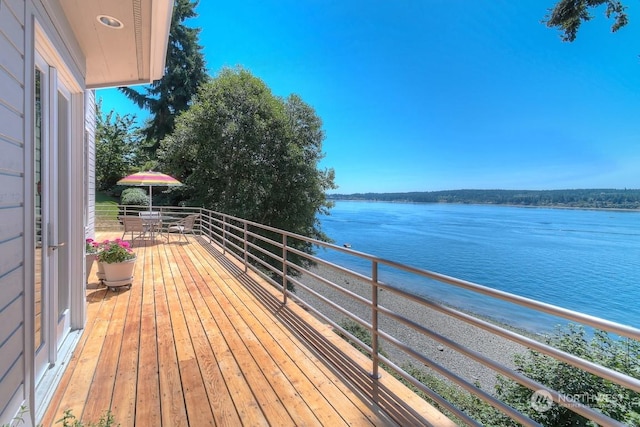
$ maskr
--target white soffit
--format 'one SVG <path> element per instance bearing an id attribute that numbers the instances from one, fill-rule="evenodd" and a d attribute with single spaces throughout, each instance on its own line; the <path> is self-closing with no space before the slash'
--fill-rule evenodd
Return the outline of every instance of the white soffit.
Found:
<path id="1" fill-rule="evenodd" d="M 89 88 L 120 86 L 149 83 L 163 76 L 169 32 L 174 0 L 60 0 L 61 5 L 75 35 L 86 57 L 86 83 Z M 107 22 L 111 17 L 123 24 L 120 28 L 109 27 L 100 22 L 100 17 Z"/>

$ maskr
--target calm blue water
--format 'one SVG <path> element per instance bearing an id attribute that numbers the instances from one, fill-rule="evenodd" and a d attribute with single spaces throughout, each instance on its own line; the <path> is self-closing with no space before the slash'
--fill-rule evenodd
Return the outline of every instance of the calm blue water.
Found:
<path id="1" fill-rule="evenodd" d="M 350 243 L 352 249 L 413 266 L 471 281 L 476 283 L 640 328 L 640 213 L 469 205 L 411 204 L 338 201 L 329 216 L 321 218 L 322 228 L 339 245 Z M 565 321 L 535 314 L 524 309 L 474 295 L 462 290 L 411 276 L 395 270 L 385 269 L 380 274 L 380 280 L 398 287 L 531 330 L 546 331 Z M 320 250 L 318 256 L 366 274 L 370 274 L 370 264 L 330 251 Z"/>

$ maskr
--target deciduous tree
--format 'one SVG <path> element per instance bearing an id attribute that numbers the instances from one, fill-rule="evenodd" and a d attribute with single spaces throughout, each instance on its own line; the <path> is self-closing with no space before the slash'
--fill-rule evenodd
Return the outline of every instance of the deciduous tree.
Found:
<path id="1" fill-rule="evenodd" d="M 96 148 L 96 188 L 101 191 L 108 190 L 115 186 L 118 180 L 129 172 L 136 161 L 141 139 L 141 134 L 135 124 L 135 116 L 128 114 L 121 116 L 113 110 L 105 115 L 101 111 L 100 104 L 98 104 L 96 114 L 96 134 L 95 138 Z"/>
<path id="2" fill-rule="evenodd" d="M 165 170 L 177 177 L 186 185 L 179 190 L 186 196 L 185 204 L 205 207 L 228 214 L 315 238 L 325 239 L 317 219 L 317 213 L 326 213 L 331 204 L 326 198 L 325 190 L 335 188 L 333 169 L 319 170 L 318 165 L 323 156 L 322 143 L 324 136 L 321 120 L 312 108 L 295 94 L 283 99 L 275 96 L 263 82 L 244 69 L 223 69 L 216 78 L 203 86 L 191 108 L 178 118 L 175 131 L 162 142 L 159 158 Z"/>

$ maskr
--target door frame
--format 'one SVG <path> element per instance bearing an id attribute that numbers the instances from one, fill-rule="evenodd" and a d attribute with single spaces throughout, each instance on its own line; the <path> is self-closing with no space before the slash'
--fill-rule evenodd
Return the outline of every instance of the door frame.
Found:
<path id="1" fill-rule="evenodd" d="M 51 330 L 55 322 L 52 316 L 53 304 L 52 300 L 53 296 L 52 283 L 55 279 L 57 253 L 48 249 L 52 240 L 57 238 L 51 225 L 56 220 L 49 215 L 55 210 L 51 205 L 55 199 L 53 192 L 55 187 L 51 185 L 51 180 L 55 175 L 56 166 L 55 157 L 50 152 L 54 146 L 55 122 L 56 113 L 54 108 L 56 71 L 36 51 L 34 65 L 34 76 L 38 75 L 36 69 L 40 71 L 40 141 L 39 152 L 34 148 L 34 155 L 39 164 L 39 178 L 34 189 L 37 193 L 40 201 L 39 212 L 33 211 L 36 216 L 35 231 L 34 236 L 38 233 L 38 220 L 40 228 L 40 239 L 34 239 L 35 260 L 36 264 L 35 269 L 36 275 L 34 285 L 38 285 L 39 289 L 34 288 L 34 293 L 37 297 L 39 291 L 39 312 L 34 310 L 34 315 L 39 315 L 39 322 L 34 323 L 35 330 L 39 330 L 39 340 L 35 344 L 35 369 L 34 373 L 36 381 L 41 378 L 48 365 L 55 362 L 55 352 L 52 348 L 51 342 L 56 339 Z M 37 93 L 37 86 L 34 86 L 34 100 Z M 34 111 L 34 124 L 38 117 Z M 36 168 L 34 168 L 34 181 L 36 178 Z M 34 132 L 34 144 L 36 138 Z"/>
<path id="2" fill-rule="evenodd" d="M 67 258 L 62 267 L 65 271 L 60 277 L 65 277 L 69 288 L 68 321 L 64 327 L 66 338 L 58 339 L 58 321 L 57 292 L 51 296 L 49 303 L 49 311 L 45 322 L 50 345 L 47 358 L 51 369 L 47 369 L 43 378 L 36 378 L 36 349 L 31 345 L 30 357 L 32 369 L 28 381 L 35 400 L 31 403 L 39 412 L 45 409 L 60 371 L 70 357 L 80 335 L 80 329 L 84 328 L 86 313 L 86 305 L 84 271 L 84 239 L 85 234 L 84 215 L 85 195 L 84 188 L 87 184 L 85 174 L 85 99 L 84 78 L 56 33 L 51 37 L 59 42 L 55 45 L 35 16 L 33 20 L 31 71 L 31 85 L 35 80 L 36 57 L 40 56 L 47 65 L 55 70 L 55 78 L 66 90 L 68 98 L 68 141 L 63 153 L 68 170 L 64 179 L 65 187 L 57 190 L 66 196 L 59 202 L 65 204 L 57 213 L 64 220 L 66 227 L 65 234 Z M 35 183 L 33 179 L 34 171 L 29 166 L 31 178 L 26 180 L 27 196 L 34 200 Z M 32 146 L 35 140 L 34 128 L 35 118 L 34 112 L 29 113 L 30 120 L 26 121 L 27 135 L 31 135 Z M 33 317 L 34 292 L 27 289 L 27 306 L 25 312 L 28 317 Z M 33 320 L 26 319 L 26 339 L 33 341 Z M 32 109 L 36 86 L 32 86 L 26 99 Z M 56 84 L 49 88 L 49 94 L 54 94 L 57 99 L 58 89 Z M 32 148 L 27 165 L 33 164 L 35 152 Z M 57 138 L 57 130 L 50 125 L 47 131 Z M 30 242 L 34 242 L 36 230 L 34 229 L 26 234 L 31 236 Z M 35 278 L 31 272 L 30 286 L 33 290 L 35 283 Z M 62 151 L 56 147 L 55 153 L 49 153 L 57 158 Z M 31 202 L 24 207 L 30 207 L 33 216 L 35 206 Z M 33 272 L 36 260 L 28 265 Z M 52 122 L 57 127 L 57 118 Z M 53 106 L 58 109 L 57 100 Z"/>

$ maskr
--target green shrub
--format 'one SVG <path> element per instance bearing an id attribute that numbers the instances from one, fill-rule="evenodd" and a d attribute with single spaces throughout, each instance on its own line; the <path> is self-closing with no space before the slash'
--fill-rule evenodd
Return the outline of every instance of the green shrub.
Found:
<path id="1" fill-rule="evenodd" d="M 358 323 L 350 319 L 345 319 L 338 324 L 346 331 L 370 347 L 372 346 L 372 339 L 369 330 Z M 333 331 L 338 334 L 342 338 L 348 342 L 362 353 L 369 357 L 370 357 L 370 353 L 349 338 L 339 330 Z M 389 357 L 379 344 L 378 349 L 378 353 L 385 357 Z"/>
<path id="2" fill-rule="evenodd" d="M 434 392 L 468 415 L 475 420 L 488 427 L 500 427 L 515 426 L 519 425 L 507 417 L 501 412 L 479 398 L 475 396 L 446 379 L 437 376 L 428 372 L 423 368 L 414 366 L 410 363 L 401 367 L 404 371 Z M 399 375 L 395 374 L 396 377 L 419 396 L 428 402 L 459 425 L 466 425 L 462 421 L 457 419 L 454 414 L 434 401 L 427 395 L 418 389 Z"/>
<path id="3" fill-rule="evenodd" d="M 565 363 L 534 351 L 530 351 L 524 355 L 518 355 L 515 359 L 516 366 L 523 374 L 600 412 L 629 426 L 640 426 L 640 394 Z M 590 337 L 581 326 L 569 325 L 564 328 L 557 328 L 556 333 L 546 339 L 548 344 L 566 352 L 628 375 L 635 378 L 640 378 L 640 343 L 629 339 L 613 339 L 604 331 L 595 331 Z M 569 409 L 554 403 L 548 410 L 541 411 L 532 408 L 531 401 L 532 391 L 510 380 L 498 377 L 497 391 L 499 398 L 543 425 L 554 426 L 590 426 L 594 424 Z"/>
<path id="4" fill-rule="evenodd" d="M 57 421 L 56 420 L 56 424 L 61 423 L 63 427 L 105 427 L 120 426 L 120 424 L 116 424 L 113 416 L 109 410 L 103 415 L 102 415 L 97 423 L 90 423 L 86 424 L 76 419 L 76 418 L 71 412 L 71 410 L 66 410 L 64 413 L 63 418 Z"/>
<path id="5" fill-rule="evenodd" d="M 515 355 L 514 361 L 518 370 L 530 378 L 569 396 L 584 397 L 583 403 L 627 425 L 640 427 L 640 394 L 545 355 L 531 350 L 526 354 Z M 640 378 L 640 342 L 627 339 L 621 340 L 612 339 L 606 332 L 596 330 L 590 338 L 582 327 L 568 325 L 546 339 L 548 344 L 559 349 L 636 378 Z M 484 402 L 447 380 L 429 373 L 423 368 L 409 364 L 402 367 L 404 371 L 485 426 L 518 426 L 519 424 Z M 495 394 L 499 399 L 545 426 L 594 426 L 592 422 L 564 407 L 554 403 L 549 410 L 540 412 L 531 405 L 532 390 L 499 375 Z M 370 346 L 371 338 L 367 329 L 350 320 L 339 323 L 343 328 Z M 408 382 L 381 364 L 384 368 L 423 398 L 454 420 L 453 416 Z"/>
<path id="6" fill-rule="evenodd" d="M 24 423 L 24 419 L 23 417 L 24 415 L 27 411 L 27 407 L 23 405 L 24 406 L 21 406 L 19 411 L 17 415 L 15 416 L 11 422 L 7 424 L 3 424 L 2 427 L 16 427 Z"/>
<path id="7" fill-rule="evenodd" d="M 90 423 L 86 424 L 76 419 L 71 410 L 69 409 L 64 412 L 62 419 L 56 421 L 56 424 L 62 424 L 63 427 L 115 427 L 120 426 L 120 424 L 116 424 L 113 416 L 110 411 L 107 411 L 102 415 L 97 423 Z M 21 406 L 19 413 L 16 416 L 9 424 L 4 424 L 0 427 L 17 427 L 25 423 L 23 416 L 27 411 L 27 406 Z M 41 425 L 37 427 L 42 427 Z"/>
<path id="8" fill-rule="evenodd" d="M 465 412 L 475 419 L 487 426 L 507 426 L 509 420 L 493 407 L 447 380 L 429 373 L 423 368 L 407 364 L 401 367 L 405 372 L 458 408 Z M 390 368 L 385 363 L 380 363 L 380 367 L 396 378 L 423 399 L 435 407 L 458 424 L 463 425 L 455 416 Z M 340 326 L 364 343 L 371 347 L 372 342 L 371 335 L 368 329 L 349 319 L 339 322 Z M 370 357 L 369 353 L 357 345 L 337 330 L 336 333 L 366 355 Z M 379 346 L 378 351 L 380 355 L 387 357 L 386 352 Z"/>
<path id="9" fill-rule="evenodd" d="M 132 205 L 149 206 L 150 201 L 149 197 L 143 189 L 134 187 L 135 188 L 128 188 L 121 193 L 121 205 Z"/>

